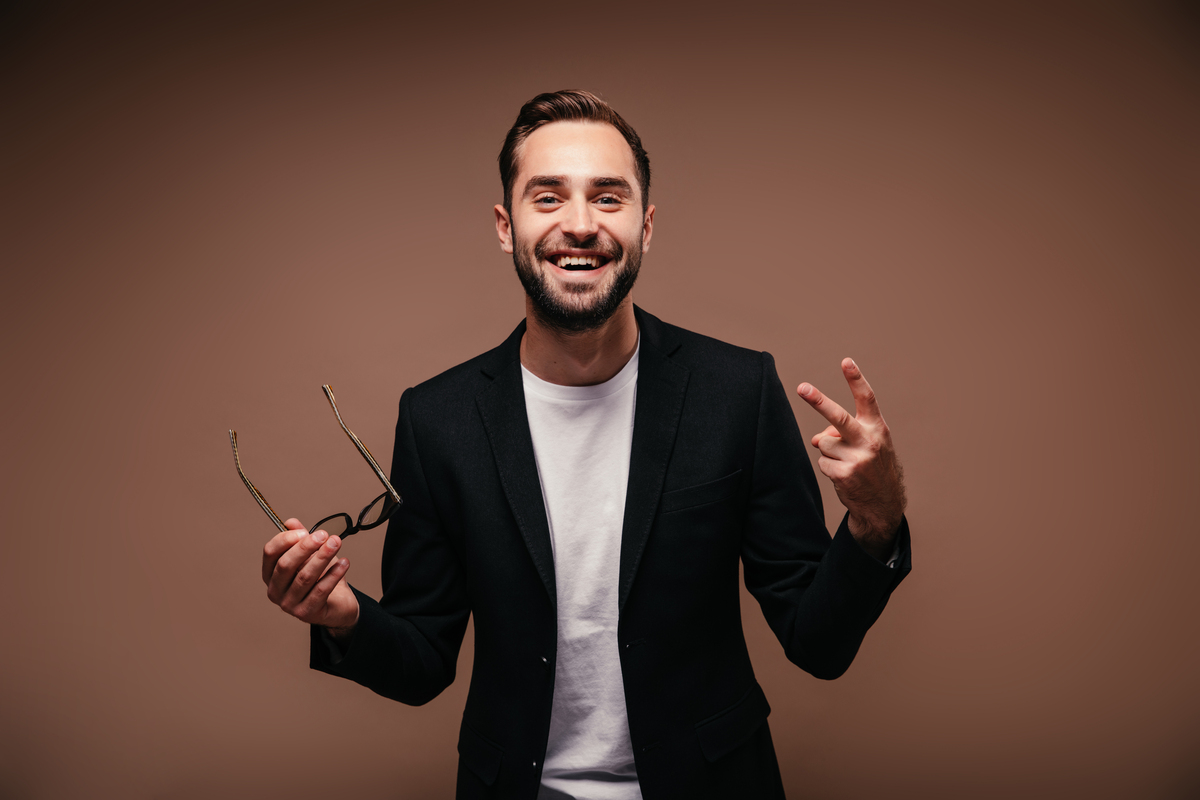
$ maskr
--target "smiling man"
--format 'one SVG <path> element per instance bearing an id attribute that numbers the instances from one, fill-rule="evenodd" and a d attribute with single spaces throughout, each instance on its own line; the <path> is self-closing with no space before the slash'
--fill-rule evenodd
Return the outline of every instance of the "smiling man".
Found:
<path id="1" fill-rule="evenodd" d="M 632 306 L 627 301 L 652 235 L 654 208 L 648 205 L 649 164 L 639 141 L 635 155 L 625 137 L 637 137 L 615 113 L 612 119 L 627 129 L 625 134 L 615 126 L 588 120 L 570 120 L 534 129 L 521 138 L 523 125 L 510 134 L 501 157 L 505 202 L 495 208 L 498 235 L 503 249 L 514 257 L 517 272 L 528 296 L 527 310 L 547 329 L 575 335 L 601 331 L 624 305 L 621 322 L 632 325 Z M 518 244 L 513 213 L 513 187 L 519 178 L 517 208 L 523 217 Z M 518 146 L 525 155 L 522 173 L 515 175 Z M 639 187 L 630 182 L 636 173 Z"/>
<path id="2" fill-rule="evenodd" d="M 633 306 L 630 294 L 653 233 L 649 161 L 637 135 L 607 104 L 585 91 L 539 95 L 523 107 L 499 155 L 505 202 L 495 208 L 497 234 L 526 291 L 526 318 L 501 346 L 403 393 L 390 478 L 405 502 L 389 523 L 383 556 L 383 597 L 377 601 L 348 586 L 339 538 L 305 531 L 296 519 L 264 548 L 263 573 L 271 600 L 312 627 L 311 665 L 407 704 L 427 703 L 453 681 L 467 618 L 475 618 L 475 659 L 459 742 L 458 798 L 781 798 L 784 792 L 766 718 L 770 708 L 754 677 L 741 627 L 737 565 L 789 659 L 816 677 L 831 679 L 845 671 L 892 591 L 911 568 L 900 468 L 870 386 L 850 358 L 841 364 L 857 406 L 854 417 L 805 382 L 797 391 L 829 424 L 811 441 L 847 512 L 832 539 L 826 529 L 816 479 L 771 357 L 676 328 Z"/>

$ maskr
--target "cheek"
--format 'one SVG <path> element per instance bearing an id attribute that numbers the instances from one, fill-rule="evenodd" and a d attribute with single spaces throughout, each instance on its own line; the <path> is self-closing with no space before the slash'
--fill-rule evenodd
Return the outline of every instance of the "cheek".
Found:
<path id="1" fill-rule="evenodd" d="M 641 229 L 619 228 L 609 228 L 604 231 L 610 240 L 617 242 L 627 254 L 631 252 L 640 252 L 644 246 L 644 238 Z"/>
<path id="2" fill-rule="evenodd" d="M 539 244 L 545 241 L 549 231 L 541 229 L 532 229 L 528 226 L 524 226 L 513 230 L 513 234 L 511 239 L 513 247 L 518 251 L 527 253 L 532 258 Z M 521 235 L 516 234 L 518 229 Z"/>

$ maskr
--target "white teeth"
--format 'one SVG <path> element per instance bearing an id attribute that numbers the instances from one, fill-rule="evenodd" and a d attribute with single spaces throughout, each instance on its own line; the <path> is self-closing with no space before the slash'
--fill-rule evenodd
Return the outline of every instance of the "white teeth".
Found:
<path id="1" fill-rule="evenodd" d="M 572 266 L 586 266 L 596 268 L 600 266 L 600 258 L 592 256 L 560 256 L 557 260 L 557 266 L 561 267 Z"/>

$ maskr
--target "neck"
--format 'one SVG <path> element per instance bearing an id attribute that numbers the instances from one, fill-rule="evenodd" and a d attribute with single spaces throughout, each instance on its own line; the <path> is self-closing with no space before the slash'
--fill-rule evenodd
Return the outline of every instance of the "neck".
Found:
<path id="1" fill-rule="evenodd" d="M 612 378 L 628 363 L 638 345 L 638 331 L 631 298 L 627 296 L 613 316 L 597 329 L 575 333 L 563 331 L 543 325 L 527 297 L 526 331 L 520 343 L 520 362 L 537 377 L 550 383 L 572 386 L 596 385 Z"/>

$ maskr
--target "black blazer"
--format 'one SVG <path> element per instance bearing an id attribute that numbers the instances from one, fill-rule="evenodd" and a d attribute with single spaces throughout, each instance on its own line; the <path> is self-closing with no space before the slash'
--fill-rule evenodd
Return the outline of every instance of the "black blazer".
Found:
<path id="1" fill-rule="evenodd" d="M 900 527 L 900 562 L 891 569 L 861 550 L 843 523 L 832 540 L 826 529 L 818 486 L 789 402 L 769 356 L 679 329 L 635 308 L 641 338 L 634 429 L 621 547 L 618 640 L 630 731 L 643 797 L 661 798 L 783 797 L 783 789 L 766 719 L 770 709 L 751 667 L 741 625 L 737 562 L 742 561 L 745 581 L 790 660 L 816 677 L 832 679 L 845 672 L 891 592 L 910 569 L 907 522 Z M 556 583 L 549 531 L 526 414 L 519 358 L 523 321 L 502 345 L 405 392 L 400 401 L 391 479 L 405 503 L 389 524 L 383 554 L 383 597 L 379 602 L 356 591 L 362 610 L 353 638 L 340 657 L 320 628 L 312 631 L 311 667 L 356 681 L 384 696 L 412 705 L 427 703 L 452 682 L 468 616 L 475 614 L 475 656 L 459 742 L 458 798 L 536 798 L 550 723 L 556 648 Z"/>

